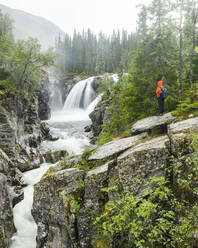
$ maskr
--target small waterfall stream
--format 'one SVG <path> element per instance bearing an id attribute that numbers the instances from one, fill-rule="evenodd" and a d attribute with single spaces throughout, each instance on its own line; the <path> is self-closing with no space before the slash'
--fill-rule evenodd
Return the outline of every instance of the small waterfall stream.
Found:
<path id="1" fill-rule="evenodd" d="M 84 127 L 91 123 L 88 114 L 93 110 L 100 98 L 100 95 L 97 99 L 91 85 L 95 77 L 91 77 L 76 84 L 68 96 L 62 110 L 60 111 L 52 112 L 52 116 L 48 123 L 50 127 L 51 133 L 53 136 L 57 136 L 60 138 L 56 141 L 44 141 L 41 145 L 41 150 L 67 150 L 71 154 L 80 154 L 86 147 L 90 146 L 89 140 L 84 133 Z M 33 185 L 40 181 L 41 178 L 49 167 L 54 165 L 43 163 L 40 168 L 24 173 L 23 179 L 28 186 L 24 188 L 24 200 L 17 204 L 14 208 L 14 220 L 17 233 L 12 238 L 12 243 L 9 248 L 36 248 L 36 239 L 37 227 L 31 214 L 31 210 L 33 201 L 33 195 L 34 187 Z M 52 106 L 52 109 L 56 109 L 57 103 L 58 102 L 53 102 L 56 106 Z M 60 99 L 60 96 L 56 97 Z"/>
<path id="2" fill-rule="evenodd" d="M 31 214 L 31 210 L 33 202 L 33 198 L 34 184 L 35 184 L 40 181 L 41 178 L 50 166 L 53 166 L 50 164 L 46 164 L 45 162 L 40 168 L 24 173 L 23 178 L 24 183 L 28 185 L 24 189 L 24 200 L 18 203 L 14 208 L 13 215 L 14 213 L 14 221 L 17 232 L 12 238 L 13 241 L 10 247 L 11 248 L 36 248 L 36 244 L 37 226 Z"/>

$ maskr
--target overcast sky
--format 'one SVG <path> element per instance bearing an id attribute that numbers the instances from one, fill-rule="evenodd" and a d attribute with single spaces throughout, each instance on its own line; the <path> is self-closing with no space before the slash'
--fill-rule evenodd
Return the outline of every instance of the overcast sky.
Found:
<path id="1" fill-rule="evenodd" d="M 90 28 L 95 32 L 102 31 L 106 33 L 111 33 L 113 29 L 124 29 L 130 32 L 135 31 L 136 27 L 136 17 L 137 15 L 136 4 L 140 2 L 140 0 L 0 0 L 0 3 L 12 8 L 20 9 L 35 15 L 41 16 L 51 21 L 68 33 L 72 33 L 75 27 L 80 32 L 84 27 L 85 29 Z"/>

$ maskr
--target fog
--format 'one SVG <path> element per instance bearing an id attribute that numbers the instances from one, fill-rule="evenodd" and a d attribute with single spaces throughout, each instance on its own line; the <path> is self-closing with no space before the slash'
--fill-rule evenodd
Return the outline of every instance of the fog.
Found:
<path id="1" fill-rule="evenodd" d="M 96 33 L 100 31 L 107 33 L 112 33 L 112 29 L 124 29 L 130 32 L 135 31 L 136 27 L 136 23 L 137 15 L 136 5 L 140 3 L 140 0 L 73 0 L 9 0 L 1 0 L 0 3 L 5 5 L 11 8 L 19 9 L 35 15 L 43 17 L 51 21 L 57 25 L 65 32 L 69 33 L 73 33 L 74 27 L 77 31 L 81 31 L 84 29 L 90 28 Z"/>

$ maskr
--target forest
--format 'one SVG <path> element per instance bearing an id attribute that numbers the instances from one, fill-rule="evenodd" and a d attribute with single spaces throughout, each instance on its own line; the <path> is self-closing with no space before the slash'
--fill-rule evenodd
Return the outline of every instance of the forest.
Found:
<path id="1" fill-rule="evenodd" d="M 73 36 L 66 34 L 64 40 L 61 40 L 60 35 L 56 43 L 56 49 L 58 57 L 57 60 L 59 70 L 61 74 L 74 73 L 83 73 L 96 75 L 97 74 L 103 74 L 107 72 L 112 73 L 117 71 L 121 72 L 123 71 L 128 72 L 129 66 L 131 61 L 131 57 L 133 52 L 136 48 L 136 33 L 128 34 L 126 30 L 118 31 L 113 31 L 112 35 L 107 35 L 101 32 L 97 35 L 93 33 L 89 28 L 88 30 L 81 33 L 74 31 Z"/>

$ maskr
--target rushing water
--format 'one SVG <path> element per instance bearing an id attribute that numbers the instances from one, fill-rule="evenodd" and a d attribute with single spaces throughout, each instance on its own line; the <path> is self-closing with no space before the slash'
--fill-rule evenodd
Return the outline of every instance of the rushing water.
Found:
<path id="1" fill-rule="evenodd" d="M 52 113 L 52 117 L 48 122 L 52 135 L 60 138 L 56 141 L 44 141 L 41 145 L 41 151 L 54 150 L 67 150 L 71 154 L 80 154 L 86 147 L 90 146 L 89 140 L 84 133 L 84 127 L 90 124 L 91 122 L 88 115 L 94 108 L 97 103 L 100 99 L 100 96 L 94 99 L 94 93 L 91 85 L 94 79 L 93 77 L 79 82 L 70 93 L 62 111 Z M 12 238 L 12 243 L 9 248 L 36 248 L 36 242 L 37 226 L 31 214 L 31 210 L 33 202 L 34 183 L 35 184 L 40 181 L 41 178 L 47 170 L 52 164 L 43 163 L 41 167 L 24 173 L 23 180 L 28 186 L 24 188 L 24 200 L 19 203 L 15 206 L 13 211 L 14 215 L 14 221 L 17 232 Z M 56 107 L 57 103 L 55 103 Z"/>
<path id="2" fill-rule="evenodd" d="M 72 89 L 65 102 L 63 109 L 66 110 L 77 109 L 81 108 L 82 109 L 86 109 L 89 105 L 94 99 L 95 97 L 95 93 L 92 87 L 92 83 L 94 82 L 95 77 L 90 77 L 90 78 L 83 80 L 77 83 Z"/>
<path id="3" fill-rule="evenodd" d="M 40 180 L 43 175 L 51 165 L 44 163 L 40 168 L 24 173 L 23 178 L 24 181 L 28 186 L 24 188 L 24 200 L 19 203 L 15 206 L 13 210 L 14 218 L 14 223 L 17 230 L 17 233 L 12 237 L 12 241 L 13 241 L 10 247 L 11 248 L 36 248 L 36 242 L 37 226 L 31 214 L 31 210 L 33 202 L 33 185 L 40 181 Z"/>

